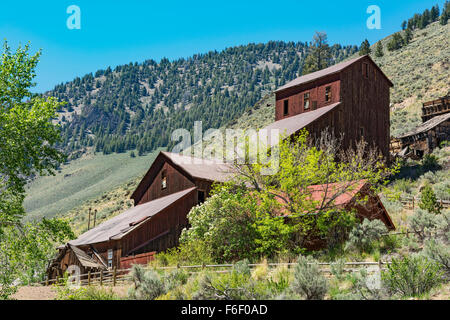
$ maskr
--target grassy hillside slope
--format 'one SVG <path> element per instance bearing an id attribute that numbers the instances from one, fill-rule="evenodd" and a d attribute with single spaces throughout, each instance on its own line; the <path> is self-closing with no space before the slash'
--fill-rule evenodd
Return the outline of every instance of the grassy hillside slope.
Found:
<path id="1" fill-rule="evenodd" d="M 32 219 L 46 217 L 52 217 L 66 212 L 84 203 L 85 201 L 99 197 L 106 191 L 112 190 L 134 179 L 143 175 L 153 161 L 158 152 L 154 152 L 145 156 L 132 158 L 129 153 L 113 154 L 109 155 L 95 154 L 88 154 L 63 166 L 59 172 L 54 176 L 40 177 L 29 184 L 25 201 L 25 207 L 28 214 L 28 218 Z"/>

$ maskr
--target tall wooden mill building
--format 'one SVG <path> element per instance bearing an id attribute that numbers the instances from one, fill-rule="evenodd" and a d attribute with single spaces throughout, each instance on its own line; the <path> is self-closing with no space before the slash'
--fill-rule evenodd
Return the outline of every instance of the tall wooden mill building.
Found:
<path id="1" fill-rule="evenodd" d="M 146 263 L 154 253 L 177 245 L 181 230 L 188 226 L 187 214 L 192 207 L 204 201 L 209 194 L 213 182 L 223 182 L 233 177 L 233 171 L 231 166 L 213 161 L 180 156 L 162 151 L 155 160 L 132 195 L 135 206 L 88 231 L 61 248 L 58 256 L 50 266 L 48 272 L 50 279 L 60 275 L 71 265 L 78 265 L 83 271 L 129 266 L 131 262 Z M 356 141 L 364 137 L 366 141 L 373 142 L 385 156 L 389 157 L 389 89 L 393 85 L 369 56 L 363 56 L 299 78 L 276 90 L 276 106 L 275 111 L 276 121 L 265 129 L 278 129 L 289 136 L 293 135 L 305 128 L 314 136 L 318 136 L 326 128 L 333 130 L 336 135 L 344 134 L 344 147 L 350 146 Z M 390 228 L 395 228 L 386 211 L 376 195 L 371 195 L 379 213 L 377 216 Z M 358 208 L 362 216 L 367 216 L 370 212 L 363 208 Z M 352 205 L 352 196 L 347 199 L 348 205 Z"/>
<path id="2" fill-rule="evenodd" d="M 266 129 L 279 129 L 282 135 L 283 131 L 288 137 L 305 128 L 314 137 L 320 136 L 321 132 L 328 128 L 338 137 L 343 134 L 342 147 L 346 149 L 362 139 L 376 146 L 382 153 L 385 158 L 389 159 L 390 127 L 390 88 L 393 84 L 369 56 L 365 55 L 298 78 L 288 83 L 275 91 L 276 97 L 275 123 L 269 125 Z"/>

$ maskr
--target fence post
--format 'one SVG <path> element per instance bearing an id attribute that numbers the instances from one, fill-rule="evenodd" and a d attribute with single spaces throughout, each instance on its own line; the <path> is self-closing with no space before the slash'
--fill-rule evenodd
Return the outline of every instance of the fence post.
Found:
<path id="1" fill-rule="evenodd" d="M 202 264 L 202 269 L 205 269 L 206 267 L 206 265 L 204 261 Z"/>
<path id="2" fill-rule="evenodd" d="M 91 272 L 89 269 L 88 274 L 88 286 L 92 285 L 91 284 Z"/>
<path id="3" fill-rule="evenodd" d="M 113 272 L 113 285 L 115 288 L 116 284 L 116 281 L 117 271 L 116 267 L 114 267 Z"/>
<path id="4" fill-rule="evenodd" d="M 103 270 L 101 270 L 100 273 L 100 286 L 104 285 L 103 284 Z"/>
<path id="5" fill-rule="evenodd" d="M 415 203 L 415 199 L 413 196 L 412 201 L 412 209 L 414 210 Z"/>

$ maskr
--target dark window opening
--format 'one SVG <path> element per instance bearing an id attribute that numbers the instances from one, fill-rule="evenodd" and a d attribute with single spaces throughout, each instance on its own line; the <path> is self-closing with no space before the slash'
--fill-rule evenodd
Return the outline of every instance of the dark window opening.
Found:
<path id="1" fill-rule="evenodd" d="M 284 100 L 284 104 L 283 115 L 288 115 L 289 113 L 289 100 Z"/>
<path id="2" fill-rule="evenodd" d="M 167 181 L 166 170 L 163 170 L 161 174 L 161 187 L 162 189 L 166 189 L 167 187 Z"/>
<path id="3" fill-rule="evenodd" d="M 316 110 L 317 108 L 317 101 L 312 101 L 312 110 Z"/>
<path id="4" fill-rule="evenodd" d="M 330 102 L 331 100 L 331 86 L 327 86 L 329 87 L 326 87 L 325 92 L 325 100 L 326 102 Z"/>
<path id="5" fill-rule="evenodd" d="M 198 204 L 200 204 L 204 202 L 205 202 L 205 192 L 203 191 L 198 191 Z"/>
<path id="6" fill-rule="evenodd" d="M 305 93 L 304 96 L 304 110 L 305 110 L 309 109 L 310 103 L 310 93 Z"/>
<path id="7" fill-rule="evenodd" d="M 365 78 L 369 78 L 369 65 L 367 63 L 363 63 L 363 75 Z"/>

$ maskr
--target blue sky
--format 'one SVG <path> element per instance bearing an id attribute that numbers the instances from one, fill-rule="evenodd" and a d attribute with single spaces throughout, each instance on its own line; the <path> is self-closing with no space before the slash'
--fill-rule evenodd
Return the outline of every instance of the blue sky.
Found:
<path id="1" fill-rule="evenodd" d="M 54 1 L 10 1 L 3 3 L 0 13 L 0 38 L 8 40 L 13 47 L 30 42 L 34 50 L 42 48 L 43 52 L 38 69 L 36 93 L 51 89 L 54 85 L 99 69 L 149 59 L 159 60 L 163 57 L 174 59 L 252 42 L 257 43 L 272 40 L 297 41 L 310 41 L 315 31 L 326 31 L 330 44 L 360 44 L 366 38 L 372 43 L 398 30 L 402 21 L 438 3 L 442 9 L 443 0 L 426 1 L 422 0 L 397 1 L 392 0 L 350 1 L 268 1 L 264 0 L 254 1 L 236 0 L 218 1 L 156 1 L 74 0 L 68 1 L 58 0 Z M 378 5 L 381 10 L 381 30 L 369 30 L 365 24 L 369 16 L 366 12 L 368 5 Z M 69 30 L 65 24 L 69 16 L 66 11 L 70 5 L 77 5 L 81 10 L 81 30 Z"/>

